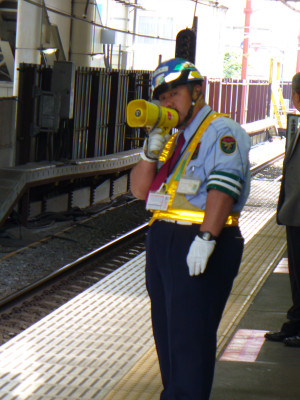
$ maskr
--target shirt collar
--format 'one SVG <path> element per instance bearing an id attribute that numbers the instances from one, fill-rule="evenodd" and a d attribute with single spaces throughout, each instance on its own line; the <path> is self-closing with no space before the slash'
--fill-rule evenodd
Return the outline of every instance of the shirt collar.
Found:
<path id="1" fill-rule="evenodd" d="M 192 122 L 185 128 L 184 133 L 186 143 L 195 132 L 204 119 L 207 114 L 211 111 L 211 107 L 209 105 L 205 104 L 199 111 L 196 115 Z"/>

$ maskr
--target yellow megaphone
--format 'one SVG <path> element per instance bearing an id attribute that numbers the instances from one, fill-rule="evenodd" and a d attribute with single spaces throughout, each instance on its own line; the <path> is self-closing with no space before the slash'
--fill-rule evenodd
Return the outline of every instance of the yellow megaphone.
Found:
<path id="1" fill-rule="evenodd" d="M 177 126 L 179 117 L 177 112 L 175 110 L 168 108 L 140 99 L 130 101 L 127 106 L 127 122 L 130 127 L 143 127 L 149 130 L 157 128 L 161 128 L 163 132 L 161 133 L 165 136 L 166 132 Z"/>

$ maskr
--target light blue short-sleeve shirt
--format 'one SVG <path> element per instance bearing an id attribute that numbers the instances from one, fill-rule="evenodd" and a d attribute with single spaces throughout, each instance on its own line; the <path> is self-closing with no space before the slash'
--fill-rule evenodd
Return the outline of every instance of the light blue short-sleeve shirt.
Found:
<path id="1" fill-rule="evenodd" d="M 204 133 L 196 150 L 186 169 L 186 176 L 192 176 L 200 180 L 200 186 L 196 194 L 190 195 L 185 195 L 187 200 L 193 205 L 201 209 L 205 209 L 207 195 L 208 189 L 215 189 L 223 191 L 232 196 L 235 200 L 232 211 L 237 212 L 241 211 L 246 202 L 250 188 L 250 174 L 248 154 L 251 146 L 251 142 L 249 136 L 239 124 L 227 117 L 219 117 L 210 123 L 207 129 Z M 196 131 L 200 124 L 212 109 L 206 104 L 198 113 L 190 125 L 184 131 L 185 143 L 187 143 Z"/>

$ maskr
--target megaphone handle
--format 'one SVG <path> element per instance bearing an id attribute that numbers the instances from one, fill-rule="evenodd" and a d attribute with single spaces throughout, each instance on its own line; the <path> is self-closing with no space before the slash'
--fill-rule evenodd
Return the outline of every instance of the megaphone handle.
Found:
<path id="1" fill-rule="evenodd" d="M 168 128 L 162 129 L 161 127 L 162 132 L 159 134 L 165 138 L 165 136 L 169 133 L 172 128 Z M 159 154 L 160 152 L 161 151 L 153 150 L 155 151 L 151 151 L 155 154 Z M 149 131 L 147 135 L 149 136 Z M 152 131 L 154 129 L 153 127 Z M 166 142 L 168 141 L 167 139 Z"/>
<path id="2" fill-rule="evenodd" d="M 161 113 L 161 108 L 158 104 L 157 106 L 159 110 L 158 115 L 158 117 L 156 121 L 151 130 L 151 131 L 155 129 L 156 129 L 157 126 L 160 120 L 162 112 Z"/>

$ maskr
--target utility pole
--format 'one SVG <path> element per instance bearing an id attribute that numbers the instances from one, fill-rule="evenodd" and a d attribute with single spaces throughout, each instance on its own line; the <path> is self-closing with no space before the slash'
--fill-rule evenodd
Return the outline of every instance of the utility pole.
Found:
<path id="1" fill-rule="evenodd" d="M 299 72 L 300 72 L 300 31 L 299 29 L 298 42 L 297 57 L 296 73 Z"/>
<path id="2" fill-rule="evenodd" d="M 243 45 L 242 68 L 241 73 L 242 85 L 242 89 L 241 120 L 241 124 L 245 123 L 245 117 L 246 95 L 246 88 L 247 70 L 248 60 L 249 44 L 250 22 L 250 16 L 252 12 L 251 5 L 251 0 L 246 0 L 246 8 L 244 9 L 245 17 L 244 34 Z"/>

